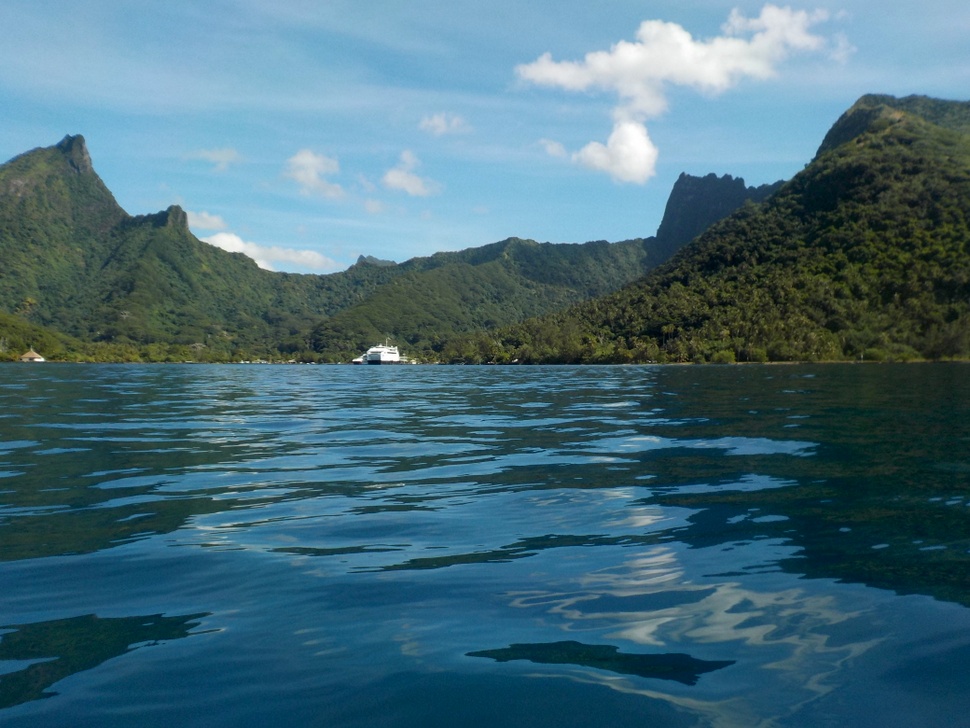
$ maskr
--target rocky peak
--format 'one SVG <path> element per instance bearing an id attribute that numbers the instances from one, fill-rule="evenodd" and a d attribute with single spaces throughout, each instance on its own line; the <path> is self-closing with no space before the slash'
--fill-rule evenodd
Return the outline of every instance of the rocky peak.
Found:
<path id="1" fill-rule="evenodd" d="M 166 226 L 179 229 L 188 232 L 189 229 L 187 213 L 178 205 L 171 205 L 164 213 L 167 217 Z"/>
<path id="2" fill-rule="evenodd" d="M 379 267 L 391 267 L 397 265 L 394 261 L 380 259 L 371 255 L 359 255 L 359 256 L 354 266 L 371 265 Z"/>
<path id="3" fill-rule="evenodd" d="M 155 228 L 173 228 L 187 232 L 189 232 L 188 219 L 187 214 L 179 205 L 172 205 L 165 210 L 156 213 L 145 215 L 135 216 L 130 219 L 127 224 L 131 226 L 139 226 L 147 224 Z"/>
<path id="4" fill-rule="evenodd" d="M 92 161 L 83 136 L 79 135 L 67 135 L 56 146 L 64 155 L 71 167 L 78 173 L 88 173 L 93 172 L 93 168 Z"/>
<path id="5" fill-rule="evenodd" d="M 779 187 L 781 183 L 756 187 L 747 187 L 743 178 L 726 175 L 719 177 L 712 173 L 702 177 L 682 173 L 672 188 L 656 238 L 660 248 L 670 254 L 703 232 L 713 224 L 728 216 L 748 201 L 759 202 L 765 199 Z"/>

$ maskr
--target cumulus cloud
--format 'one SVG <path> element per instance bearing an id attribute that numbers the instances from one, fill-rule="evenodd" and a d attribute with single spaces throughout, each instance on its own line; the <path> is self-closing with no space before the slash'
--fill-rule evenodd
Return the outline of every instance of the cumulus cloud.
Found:
<path id="1" fill-rule="evenodd" d="M 291 270 L 297 268 L 303 272 L 331 272 L 339 269 L 339 263 L 315 251 L 272 246 L 264 246 L 244 240 L 236 234 L 229 232 L 220 232 L 200 240 L 230 252 L 242 253 L 254 260 L 259 267 L 271 271 L 280 268 Z"/>
<path id="2" fill-rule="evenodd" d="M 425 197 L 434 194 L 438 191 L 438 185 L 433 181 L 419 176 L 413 172 L 421 164 L 418 159 L 410 150 L 405 150 L 401 155 L 398 165 L 386 172 L 382 179 L 382 183 L 389 189 L 402 191 L 412 196 Z"/>
<path id="3" fill-rule="evenodd" d="M 240 161 L 242 158 L 238 151 L 232 148 L 220 148 L 222 149 L 199 150 L 189 155 L 189 159 L 197 159 L 213 163 L 215 171 L 221 172 L 227 170 L 230 164 Z"/>
<path id="4" fill-rule="evenodd" d="M 199 212 L 187 211 L 189 228 L 200 230 L 223 230 L 228 226 L 220 216 L 204 211 Z"/>
<path id="5" fill-rule="evenodd" d="M 668 109 L 667 90 L 668 86 L 683 86 L 711 96 L 735 87 L 744 78 L 765 79 L 777 76 L 778 66 L 795 52 L 818 52 L 829 46 L 826 39 L 811 32 L 812 27 L 829 18 L 825 11 L 809 12 L 766 4 L 757 17 L 749 18 L 734 9 L 722 27 L 722 35 L 706 40 L 697 40 L 680 25 L 656 20 L 641 22 L 634 42 L 620 41 L 607 50 L 588 53 L 581 61 L 556 61 L 546 52 L 535 61 L 516 67 L 517 76 L 529 83 L 572 91 L 601 90 L 617 94 L 619 101 L 613 112 L 614 128 L 607 144 L 592 143 L 572 157 L 576 162 L 610 173 L 616 180 L 641 183 L 653 175 L 657 154 L 643 123 Z M 836 44 L 833 54 L 846 54 L 845 40 Z"/>
<path id="6" fill-rule="evenodd" d="M 303 194 L 308 195 L 318 195 L 328 198 L 337 198 L 343 196 L 344 190 L 339 184 L 329 181 L 326 177 L 340 172 L 338 160 L 318 154 L 309 149 L 301 149 L 295 155 L 288 159 L 284 176 L 297 182 Z"/>
<path id="7" fill-rule="evenodd" d="M 470 128 L 464 118 L 456 114 L 442 113 L 438 113 L 433 115 L 424 117 L 420 122 L 419 128 L 436 136 L 442 136 L 448 134 L 469 132 Z"/>
<path id="8" fill-rule="evenodd" d="M 649 177 L 653 176 L 658 155 L 658 150 L 649 137 L 646 129 L 642 124 L 631 121 L 617 123 L 605 146 L 598 142 L 592 142 L 572 156 L 574 160 L 591 169 L 607 172 L 616 180 L 621 182 L 644 183 Z"/>

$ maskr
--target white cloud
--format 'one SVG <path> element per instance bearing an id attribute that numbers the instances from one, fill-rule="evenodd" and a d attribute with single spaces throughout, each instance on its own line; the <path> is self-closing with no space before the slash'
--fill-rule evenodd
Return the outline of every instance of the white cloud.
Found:
<path id="1" fill-rule="evenodd" d="M 190 228 L 201 230 L 223 230 L 228 226 L 221 217 L 205 211 L 199 212 L 187 211 L 188 221 Z"/>
<path id="2" fill-rule="evenodd" d="M 241 161 L 242 157 L 237 150 L 230 148 L 220 148 L 222 149 L 199 150 L 190 154 L 188 158 L 207 161 L 215 165 L 214 167 L 215 171 L 223 172 L 228 169 L 229 165 Z"/>
<path id="3" fill-rule="evenodd" d="M 616 181 L 642 184 L 654 174 L 659 151 L 651 140 L 644 125 L 634 121 L 625 121 L 616 124 L 605 146 L 598 142 L 591 142 L 573 156 L 573 160 L 589 168 L 609 173 Z"/>
<path id="4" fill-rule="evenodd" d="M 265 246 L 245 241 L 236 234 L 229 232 L 220 232 L 200 240 L 227 251 L 242 253 L 254 260 L 259 267 L 268 270 L 277 270 L 277 264 L 284 264 L 278 267 L 291 268 L 296 267 L 305 272 L 331 272 L 339 269 L 339 263 L 315 251 L 272 246 Z"/>
<path id="5" fill-rule="evenodd" d="M 419 124 L 419 128 L 436 136 L 440 136 L 449 134 L 470 132 L 470 128 L 464 118 L 456 114 L 442 113 L 438 113 L 433 115 L 424 117 Z"/>
<path id="6" fill-rule="evenodd" d="M 399 164 L 385 173 L 382 179 L 383 184 L 390 189 L 402 191 L 412 196 L 425 197 L 436 193 L 439 186 L 433 181 L 419 176 L 412 171 L 420 165 L 418 158 L 410 150 L 406 150 L 401 153 Z"/>
<path id="7" fill-rule="evenodd" d="M 568 156 L 568 154 L 564 146 L 559 142 L 552 140 L 543 138 L 538 142 L 549 156 L 560 158 L 564 158 Z"/>
<path id="8" fill-rule="evenodd" d="M 377 200 L 369 198 L 364 201 L 364 208 L 367 213 L 372 214 L 379 214 L 384 212 L 385 208 L 384 204 Z"/>
<path id="9" fill-rule="evenodd" d="M 811 32 L 811 27 L 829 18 L 825 11 L 808 12 L 766 4 L 757 18 L 747 18 L 735 9 L 722 27 L 722 35 L 706 40 L 696 40 L 681 25 L 655 20 L 644 21 L 638 29 L 635 42 L 619 41 L 608 50 L 587 53 L 582 61 L 554 61 L 548 52 L 533 62 L 516 67 L 518 77 L 533 84 L 573 91 L 607 90 L 616 94 L 620 101 L 614 109 L 614 129 L 606 145 L 592 143 L 573 156 L 576 161 L 611 174 L 615 179 L 641 183 L 653 175 L 657 154 L 642 122 L 666 112 L 668 104 L 666 89 L 671 85 L 687 87 L 706 94 L 723 93 L 745 78 L 766 79 L 776 75 L 778 66 L 795 51 L 816 52 L 829 45 L 826 39 Z M 848 43 L 843 39 L 836 44 L 834 53 L 844 57 Z"/>
<path id="10" fill-rule="evenodd" d="M 327 176 L 339 173 L 339 164 L 337 160 L 323 155 L 317 154 L 309 149 L 301 149 L 292 157 L 287 160 L 287 166 L 284 175 L 298 183 L 303 194 L 308 195 L 316 194 L 328 198 L 337 198 L 343 196 L 344 191 L 341 186 L 326 179 Z"/>

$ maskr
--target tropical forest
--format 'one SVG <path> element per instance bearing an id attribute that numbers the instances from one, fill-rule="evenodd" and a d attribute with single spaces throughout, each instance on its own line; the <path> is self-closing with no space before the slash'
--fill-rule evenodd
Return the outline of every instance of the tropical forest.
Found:
<path id="1" fill-rule="evenodd" d="M 399 263 L 363 256 L 346 271 L 319 276 L 265 271 L 241 253 L 229 253 L 196 239 L 178 205 L 153 214 L 129 215 L 98 177 L 82 136 L 67 136 L 54 146 L 28 151 L 0 167 L 0 360 L 14 360 L 31 348 L 49 360 L 140 362 L 347 362 L 376 342 L 391 341 L 411 360 L 428 363 L 704 363 L 963 359 L 970 350 L 970 102 L 872 95 L 863 97 L 841 116 L 821 141 L 816 156 L 792 179 L 754 188 L 729 175 L 681 176 L 671 190 L 663 220 L 655 234 L 619 242 L 551 243 L 516 238 Z"/>

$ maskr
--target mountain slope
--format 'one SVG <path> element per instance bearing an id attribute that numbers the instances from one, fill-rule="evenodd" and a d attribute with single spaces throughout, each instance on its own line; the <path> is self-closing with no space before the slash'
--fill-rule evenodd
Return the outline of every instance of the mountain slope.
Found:
<path id="1" fill-rule="evenodd" d="M 36 308 L 45 313 L 50 299 L 64 299 L 78 294 L 84 279 L 97 269 L 107 250 L 109 233 L 126 215 L 91 167 L 90 158 L 81 137 L 66 137 L 57 146 L 28 152 L 0 167 L 0 249 L 5 270 L 0 277 L 0 307 L 6 310 L 28 312 Z"/>
<path id="2" fill-rule="evenodd" d="M 150 341 L 165 337 L 176 325 L 170 314 L 183 307 L 190 314 L 217 307 L 217 279 L 234 278 L 243 280 L 246 291 L 258 291 L 265 298 L 271 290 L 270 279 L 244 256 L 225 254 L 197 241 L 188 231 L 185 214 L 177 206 L 156 215 L 132 218 L 120 207 L 93 168 L 83 137 L 67 137 L 54 147 L 33 150 L 0 167 L 0 251 L 5 265 L 0 277 L 0 309 L 20 313 L 34 323 L 50 326 L 67 333 L 89 339 L 106 337 L 116 321 L 125 319 L 133 341 Z M 191 267 L 204 271 L 203 260 L 220 272 L 202 285 L 189 285 Z M 161 297 L 155 289 L 179 280 L 187 285 L 181 296 Z"/>
<path id="3" fill-rule="evenodd" d="M 516 238 L 456 253 L 441 253 L 403 263 L 406 273 L 378 293 L 320 323 L 311 334 L 311 344 L 316 351 L 338 358 L 376 341 L 391 338 L 438 359 L 445 339 L 453 339 L 455 332 L 478 332 L 477 338 L 501 326 L 566 307 L 578 301 L 605 295 L 662 263 L 705 228 L 749 201 L 765 198 L 779 184 L 754 188 L 728 175 L 699 177 L 682 174 L 674 185 L 656 237 L 613 243 L 598 241 L 582 245 L 539 243 Z M 456 358 L 453 351 L 445 357 Z"/>
<path id="4" fill-rule="evenodd" d="M 526 261 L 503 250 L 494 254 L 503 273 L 486 292 L 475 280 L 477 267 L 488 261 L 489 247 L 413 260 L 399 266 L 362 261 L 344 272 L 327 276 L 303 276 L 262 271 L 249 259 L 200 242 L 188 231 L 186 215 L 177 205 L 157 214 L 133 217 L 121 209 L 94 170 L 83 137 L 71 135 L 54 147 L 33 150 L 0 167 L 0 255 L 5 263 L 0 273 L 0 310 L 15 313 L 32 322 L 88 340 L 131 345 L 192 345 L 224 358 L 247 352 L 267 353 L 308 349 L 311 330 L 322 320 L 370 298 L 397 279 L 425 272 L 415 284 L 432 290 L 461 283 L 465 309 L 445 312 L 451 319 L 432 321 L 432 326 L 448 333 L 467 330 L 476 324 L 468 315 L 483 304 L 473 293 L 495 297 L 500 310 L 504 299 L 514 299 L 527 316 L 548 310 L 547 300 L 572 303 L 604 290 L 573 285 L 568 271 L 557 282 L 555 269 L 575 263 L 583 270 L 593 260 L 605 261 L 610 290 L 644 272 L 640 260 L 619 248 L 603 247 L 587 260 L 586 246 L 565 246 L 532 267 L 546 271 L 546 280 L 539 285 L 520 269 Z M 332 353 L 335 347 L 328 343 L 320 349 Z M 517 320 L 515 316 L 504 316 L 501 323 Z M 538 296 L 525 295 L 538 287 Z"/>
<path id="5" fill-rule="evenodd" d="M 613 291 L 654 267 L 696 233 L 695 226 L 724 214 L 753 194 L 740 180 L 682 177 L 675 186 L 664 220 L 678 218 L 678 224 L 667 222 L 660 237 L 616 243 L 542 244 L 515 238 L 477 248 L 413 259 L 399 264 L 365 258 L 341 273 L 319 276 L 275 273 L 259 269 L 251 259 L 200 242 L 188 229 L 186 215 L 177 205 L 155 214 L 132 217 L 121 208 L 95 172 L 83 136 L 69 136 L 53 147 L 32 150 L 0 167 L 0 310 L 89 342 L 109 344 L 125 358 L 184 358 L 187 346 L 210 360 L 281 355 L 332 361 L 347 360 L 365 346 L 391 335 L 416 353 L 434 357 L 444 337 L 508 324 Z"/>
<path id="6" fill-rule="evenodd" d="M 833 126 L 810 165 L 763 203 L 745 207 L 708 230 L 667 263 L 625 289 L 550 318 L 510 329 L 495 344 L 494 358 L 536 361 L 704 361 L 944 357 L 970 357 L 970 104 L 913 97 L 864 96 Z"/>
<path id="7" fill-rule="evenodd" d="M 316 351 L 342 353 L 355 351 L 388 337 L 406 343 L 410 351 L 439 351 L 441 338 L 454 333 L 496 328 L 614 290 L 619 282 L 625 282 L 649 269 L 649 247 L 642 239 L 620 243 L 595 242 L 582 245 L 555 244 L 515 239 L 467 251 L 467 255 L 454 257 L 446 264 L 430 268 L 406 263 L 407 271 L 366 300 L 321 322 L 312 333 L 312 345 Z"/>

